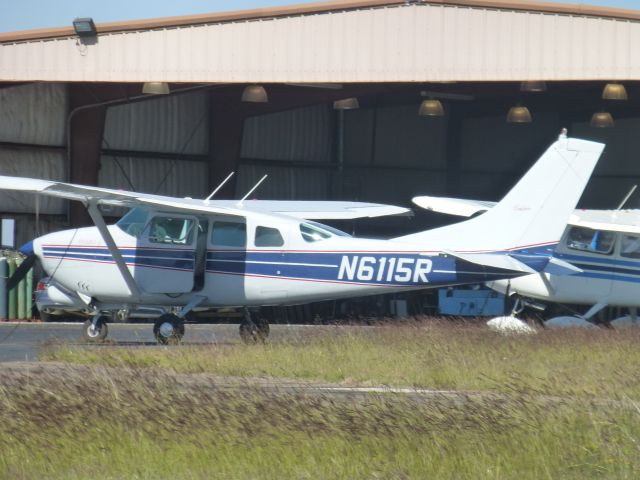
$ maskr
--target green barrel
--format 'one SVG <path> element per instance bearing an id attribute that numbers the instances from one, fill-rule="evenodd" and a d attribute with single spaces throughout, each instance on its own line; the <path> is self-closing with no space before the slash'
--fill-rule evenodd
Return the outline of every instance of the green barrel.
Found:
<path id="1" fill-rule="evenodd" d="M 32 319 L 33 315 L 32 306 L 33 308 L 33 267 L 28 272 L 25 278 L 25 319 Z"/>
<path id="2" fill-rule="evenodd" d="M 25 289 L 26 283 L 24 277 L 18 284 L 16 288 L 17 292 L 17 318 L 23 320 L 21 319 L 25 319 Z M 23 260 L 18 258 L 16 261 L 16 269 L 22 264 Z"/>
<path id="3" fill-rule="evenodd" d="M 17 296 L 16 287 L 8 291 L 8 320 L 15 320 L 17 315 Z M 8 258 L 8 278 L 11 278 L 15 272 L 16 268 L 16 261 L 12 258 Z"/>

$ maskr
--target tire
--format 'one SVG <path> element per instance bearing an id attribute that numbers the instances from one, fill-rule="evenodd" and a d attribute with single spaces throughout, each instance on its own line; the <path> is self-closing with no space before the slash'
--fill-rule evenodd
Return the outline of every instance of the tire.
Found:
<path id="1" fill-rule="evenodd" d="M 44 312 L 39 312 L 39 317 L 42 323 L 43 322 L 51 322 L 53 319 L 51 314 Z"/>
<path id="2" fill-rule="evenodd" d="M 180 318 L 172 314 L 164 314 L 155 321 L 153 331 L 155 337 L 158 343 L 163 345 L 180 343 L 184 335 L 185 330 L 184 323 Z"/>
<path id="3" fill-rule="evenodd" d="M 107 337 L 108 333 L 108 327 L 106 322 L 105 317 L 100 317 L 94 329 L 92 319 L 86 320 L 83 325 L 83 340 L 90 342 L 101 342 Z"/>
<path id="4" fill-rule="evenodd" d="M 256 323 L 245 320 L 239 325 L 239 333 L 242 340 L 245 344 L 249 344 L 264 343 L 269 335 L 270 330 L 268 321 L 259 318 Z"/>

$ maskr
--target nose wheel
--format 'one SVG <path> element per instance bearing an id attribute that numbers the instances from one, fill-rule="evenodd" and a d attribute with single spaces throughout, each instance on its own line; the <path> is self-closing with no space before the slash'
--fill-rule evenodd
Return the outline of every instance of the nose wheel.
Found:
<path id="1" fill-rule="evenodd" d="M 155 322 L 153 330 L 154 335 L 158 343 L 165 345 L 179 343 L 183 337 L 185 332 L 184 321 L 174 314 L 164 314 L 158 318 Z"/>
<path id="2" fill-rule="evenodd" d="M 84 322 L 83 327 L 82 335 L 84 340 L 90 342 L 98 342 L 102 341 L 107 337 L 108 333 L 108 329 L 106 319 L 106 317 L 99 317 L 95 322 L 92 318 Z"/>

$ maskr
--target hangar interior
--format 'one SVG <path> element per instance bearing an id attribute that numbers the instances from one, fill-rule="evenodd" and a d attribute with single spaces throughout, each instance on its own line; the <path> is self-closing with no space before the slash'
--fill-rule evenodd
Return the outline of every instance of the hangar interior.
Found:
<path id="1" fill-rule="evenodd" d="M 640 64 L 633 52 L 634 39 L 640 38 L 640 15 L 633 11 L 499 0 L 423 1 L 360 0 L 214 15 L 98 25 L 94 37 L 79 37 L 71 28 L 0 34 L 0 173 L 177 196 L 206 197 L 231 170 L 237 175 L 223 189 L 218 198 L 239 198 L 266 173 L 270 175 L 253 196 L 264 199 L 338 199 L 371 201 L 411 206 L 411 197 L 422 194 L 498 200 L 566 126 L 571 135 L 606 142 L 606 151 L 580 203 L 583 208 L 615 208 L 640 175 L 637 153 L 640 149 Z M 82 207 L 52 199 L 0 192 L 1 216 L 17 219 L 16 243 L 25 242 L 37 233 L 90 223 Z M 348 226 L 368 235 L 391 236 L 452 220 L 432 213 L 418 211 L 413 222 L 400 217 Z M 611 81 L 622 82 L 628 94 L 627 100 L 602 100 L 603 87 Z M 532 122 L 510 123 L 505 120 L 510 107 L 520 104 L 529 108 Z M 419 104 L 429 97 L 440 101 L 444 108 L 443 116 L 418 115 Z M 245 102 L 240 99 L 247 85 L 264 86 L 268 102 Z M 608 129 L 590 125 L 594 112 L 611 112 L 615 124 Z M 142 94 L 145 82 L 154 80 L 168 85 L 169 94 Z M 546 81 L 545 91 L 522 91 L 523 80 Z M 357 97 L 358 109 L 335 109 L 334 101 Z M 149 43 L 161 34 L 164 57 Z M 638 206 L 640 199 L 631 197 L 629 206 Z"/>

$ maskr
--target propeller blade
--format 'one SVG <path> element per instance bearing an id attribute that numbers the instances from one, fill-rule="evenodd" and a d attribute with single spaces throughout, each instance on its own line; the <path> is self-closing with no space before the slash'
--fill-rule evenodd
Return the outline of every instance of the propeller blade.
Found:
<path id="1" fill-rule="evenodd" d="M 21 280 L 25 277 L 27 273 L 33 266 L 37 259 L 37 257 L 34 253 L 28 256 L 27 256 L 18 267 L 13 275 L 8 279 L 6 287 L 7 290 L 10 290 L 16 287 Z"/>

